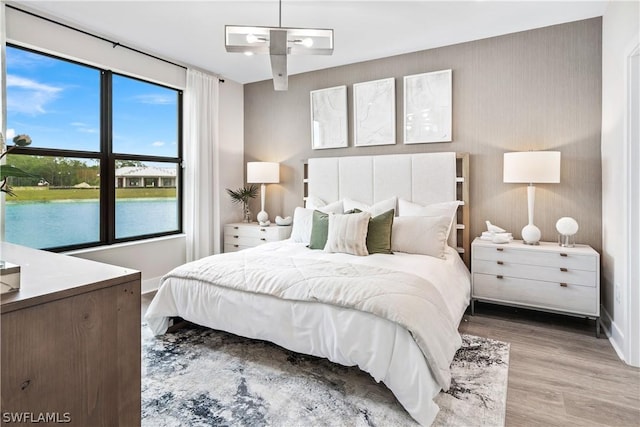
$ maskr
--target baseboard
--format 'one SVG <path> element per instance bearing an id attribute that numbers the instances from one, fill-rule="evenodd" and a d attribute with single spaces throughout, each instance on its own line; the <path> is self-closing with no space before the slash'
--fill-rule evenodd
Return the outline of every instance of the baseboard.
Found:
<path id="1" fill-rule="evenodd" d="M 154 292 L 158 289 L 160 284 L 161 276 L 153 278 L 150 279 L 142 280 L 141 287 L 141 293 L 144 294 L 152 292 Z"/>
<path id="2" fill-rule="evenodd" d="M 615 351 L 620 359 L 626 363 L 625 357 L 623 352 L 620 346 L 624 341 L 624 335 L 618 326 L 613 320 L 611 316 L 605 308 L 601 305 L 601 317 L 604 318 L 601 322 L 601 326 Z"/>

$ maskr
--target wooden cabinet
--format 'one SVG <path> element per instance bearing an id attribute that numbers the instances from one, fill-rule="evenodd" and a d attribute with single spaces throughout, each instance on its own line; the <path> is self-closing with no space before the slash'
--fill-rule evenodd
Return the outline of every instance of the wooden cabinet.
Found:
<path id="1" fill-rule="evenodd" d="M 472 314 L 476 300 L 486 301 L 596 319 L 597 333 L 599 335 L 600 297 L 600 265 L 599 254 L 589 246 L 577 245 L 572 248 L 561 247 L 555 243 L 541 242 L 539 246 L 525 245 L 520 240 L 507 244 L 497 244 L 477 239 L 472 243 Z"/>
<path id="2" fill-rule="evenodd" d="M 281 226 L 275 225 L 265 226 L 261 226 L 256 223 L 232 223 L 224 226 L 224 252 L 232 252 L 237 251 L 269 242 L 284 240 L 290 237 L 292 226 Z"/>
<path id="3" fill-rule="evenodd" d="M 67 421 L 74 426 L 132 426 L 140 424 L 141 363 L 140 320 L 140 273 L 136 271 L 68 256 L 31 249 L 1 242 L 1 258 L 21 266 L 21 286 L 20 291 L 1 295 L 1 410 L 4 423 L 7 416 L 22 417 L 22 421 L 10 425 L 34 425 L 25 416 L 35 419 L 46 417 L 50 420 Z"/>

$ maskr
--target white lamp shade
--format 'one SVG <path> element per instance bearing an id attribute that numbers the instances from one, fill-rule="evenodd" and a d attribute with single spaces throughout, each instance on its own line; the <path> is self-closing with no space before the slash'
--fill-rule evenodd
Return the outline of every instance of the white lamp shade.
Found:
<path id="1" fill-rule="evenodd" d="M 258 183 L 262 184 L 279 183 L 279 163 L 273 162 L 247 162 L 247 183 Z"/>
<path id="2" fill-rule="evenodd" d="M 518 152 L 504 153 L 504 158 L 503 181 L 506 183 L 560 183 L 560 165 L 561 153 L 557 151 L 530 151 L 528 152 Z"/>

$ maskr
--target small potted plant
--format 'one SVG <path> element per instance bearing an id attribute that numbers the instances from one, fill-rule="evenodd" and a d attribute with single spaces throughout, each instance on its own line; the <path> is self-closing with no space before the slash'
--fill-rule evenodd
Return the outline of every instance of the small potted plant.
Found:
<path id="1" fill-rule="evenodd" d="M 247 223 L 251 222 L 251 213 L 249 209 L 249 201 L 257 196 L 259 188 L 257 184 L 252 184 L 247 186 L 242 187 L 236 190 L 226 189 L 227 192 L 231 198 L 232 202 L 236 204 L 242 204 L 243 208 L 243 222 Z"/>

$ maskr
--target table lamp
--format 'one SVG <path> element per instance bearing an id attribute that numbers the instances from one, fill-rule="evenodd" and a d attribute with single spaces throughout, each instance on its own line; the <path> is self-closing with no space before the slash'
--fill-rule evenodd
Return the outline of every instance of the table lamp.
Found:
<path id="1" fill-rule="evenodd" d="M 262 226 L 266 226 L 270 224 L 269 218 L 265 208 L 266 184 L 273 183 L 279 183 L 279 163 L 271 162 L 247 162 L 247 183 L 257 183 L 261 184 L 261 211 L 258 213 L 257 218 L 258 223 Z"/>
<path id="2" fill-rule="evenodd" d="M 528 183 L 527 191 L 528 199 L 528 224 L 521 230 L 522 238 L 525 244 L 538 245 L 541 237 L 541 231 L 533 224 L 534 218 L 535 188 L 534 183 L 560 183 L 560 163 L 561 153 L 557 151 L 529 151 L 527 152 L 518 152 L 504 153 L 504 158 L 503 181 L 506 183 Z"/>

